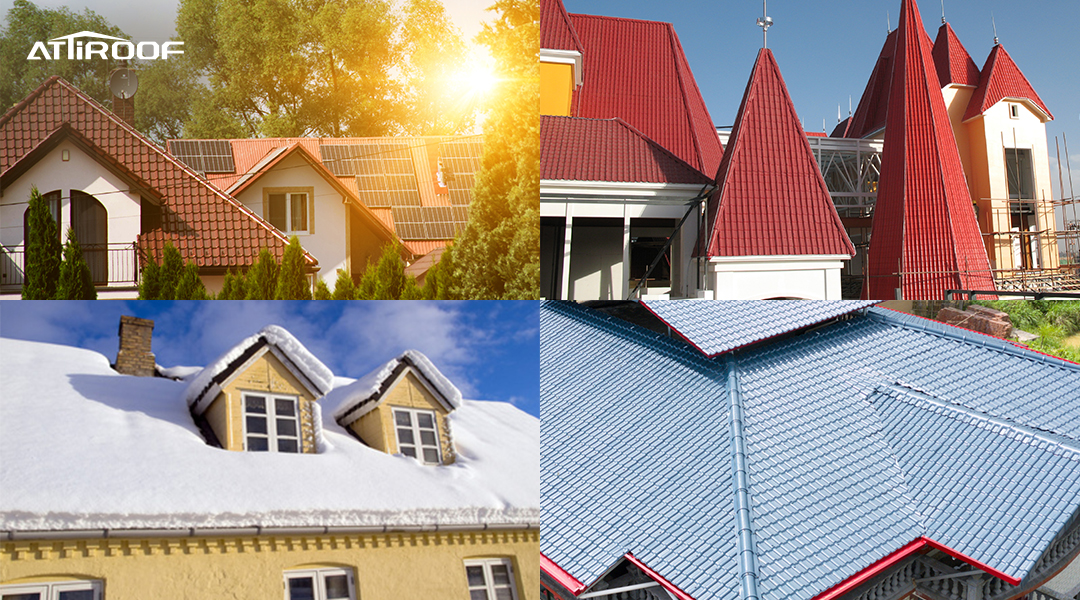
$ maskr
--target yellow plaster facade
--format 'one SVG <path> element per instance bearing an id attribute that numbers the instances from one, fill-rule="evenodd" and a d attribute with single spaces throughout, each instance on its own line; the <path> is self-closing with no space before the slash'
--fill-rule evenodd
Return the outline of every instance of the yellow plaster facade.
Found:
<path id="1" fill-rule="evenodd" d="M 371 447 L 390 454 L 395 454 L 399 452 L 395 430 L 393 407 L 412 408 L 433 411 L 435 415 L 443 464 L 453 464 L 455 455 L 447 419 L 448 411 L 422 382 L 412 368 L 407 368 L 385 394 L 380 405 L 351 424 L 349 428 Z"/>
<path id="2" fill-rule="evenodd" d="M 565 116 L 570 116 L 574 79 L 573 65 L 560 63 L 540 62 L 540 114 L 544 115 Z"/>
<path id="3" fill-rule="evenodd" d="M 301 433 L 301 451 L 305 453 L 316 453 L 313 404 L 317 400 L 272 352 L 266 351 L 232 377 L 203 414 L 224 448 L 235 451 L 244 451 L 244 429 L 243 396 L 245 392 L 281 394 L 298 398 Z"/>
<path id="4" fill-rule="evenodd" d="M 101 580 L 104 584 L 103 600 L 158 600 L 212 598 L 239 600 L 264 600 L 284 597 L 284 573 L 288 570 L 316 567 L 335 567 L 353 570 L 357 600 L 399 600 L 418 599 L 469 600 L 464 560 L 482 558 L 505 558 L 511 561 L 518 600 L 539 600 L 539 532 L 535 529 L 489 531 L 394 533 L 341 535 L 149 538 L 46 541 L 4 541 L 0 555 L 0 585 L 78 579 Z"/>

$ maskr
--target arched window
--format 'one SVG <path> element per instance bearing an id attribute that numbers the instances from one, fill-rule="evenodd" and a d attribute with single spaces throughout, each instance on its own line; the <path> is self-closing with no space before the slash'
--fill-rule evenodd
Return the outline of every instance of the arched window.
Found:
<path id="1" fill-rule="evenodd" d="M 108 238 L 108 215 L 106 209 L 96 198 L 82 191 L 74 190 L 71 193 L 71 213 L 72 225 L 95 284 L 103 284 L 108 282 L 108 252 L 107 248 Z"/>
<path id="2" fill-rule="evenodd" d="M 42 195 L 55 221 L 58 239 L 62 239 L 60 215 L 60 202 L 61 194 L 60 190 L 55 190 Z M 29 239 L 29 205 L 23 214 L 23 243 L 25 244 Z"/>

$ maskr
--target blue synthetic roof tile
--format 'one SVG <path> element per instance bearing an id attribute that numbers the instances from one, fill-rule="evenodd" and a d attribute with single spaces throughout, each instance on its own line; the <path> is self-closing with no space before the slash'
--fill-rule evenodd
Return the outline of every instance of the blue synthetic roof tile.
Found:
<path id="1" fill-rule="evenodd" d="M 731 353 L 738 379 L 761 598 L 808 599 L 920 536 L 926 536 L 1012 575 L 1022 577 L 1080 502 L 1080 367 L 1033 353 L 999 340 L 875 308 L 821 328 Z M 740 592 L 732 473 L 730 404 L 725 360 L 709 358 L 669 339 L 581 307 L 546 302 L 541 318 L 542 480 L 545 555 L 588 585 L 627 551 L 696 598 L 737 598 Z M 712 318 L 700 341 L 751 339 L 745 323 L 728 321 L 734 313 L 694 302 L 658 309 L 688 320 L 695 311 Z"/>

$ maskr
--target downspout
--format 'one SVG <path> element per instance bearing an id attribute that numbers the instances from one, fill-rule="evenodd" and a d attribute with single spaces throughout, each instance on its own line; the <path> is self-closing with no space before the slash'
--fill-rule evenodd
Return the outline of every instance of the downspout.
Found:
<path id="1" fill-rule="evenodd" d="M 730 405 L 730 425 L 732 441 L 734 495 L 737 533 L 737 549 L 742 600 L 757 600 L 759 596 L 757 586 L 758 569 L 750 493 L 744 432 L 744 415 L 740 388 L 738 378 L 738 364 L 735 354 L 727 354 L 724 358 L 727 376 L 727 389 Z"/>

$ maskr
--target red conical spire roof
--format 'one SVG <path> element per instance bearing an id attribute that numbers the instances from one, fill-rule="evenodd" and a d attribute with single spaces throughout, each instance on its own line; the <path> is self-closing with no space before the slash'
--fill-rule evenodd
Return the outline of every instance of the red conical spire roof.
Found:
<path id="1" fill-rule="evenodd" d="M 978 86 L 970 101 L 963 119 L 965 121 L 981 115 L 998 102 L 1006 98 L 1028 101 L 1033 108 L 1042 112 L 1043 121 L 1054 120 L 1052 115 L 1034 89 L 1004 48 L 998 43 L 991 51 L 983 68 Z"/>
<path id="2" fill-rule="evenodd" d="M 854 255 L 854 249 L 841 223 L 771 51 L 762 48 L 756 62 L 717 174 L 718 190 L 709 201 L 709 232 L 707 256 L 845 255 Z"/>
<path id="3" fill-rule="evenodd" d="M 950 84 L 978 86 L 980 74 L 978 68 L 969 54 L 961 43 L 950 25 L 944 23 L 939 29 L 933 48 L 933 56 L 940 86 L 944 87 Z"/>
<path id="4" fill-rule="evenodd" d="M 888 34 L 865 90 L 844 136 L 850 138 L 863 138 L 880 130 L 885 126 L 887 109 L 890 93 L 892 69 L 896 44 L 896 30 Z"/>
<path id="5" fill-rule="evenodd" d="M 901 288 L 905 299 L 941 299 L 946 289 L 994 289 L 987 256 L 976 220 L 959 155 L 934 66 L 929 38 L 925 32 L 914 0 L 902 0 L 885 134 L 881 176 L 874 215 L 864 293 L 865 299 L 894 299 L 896 288 Z"/>

